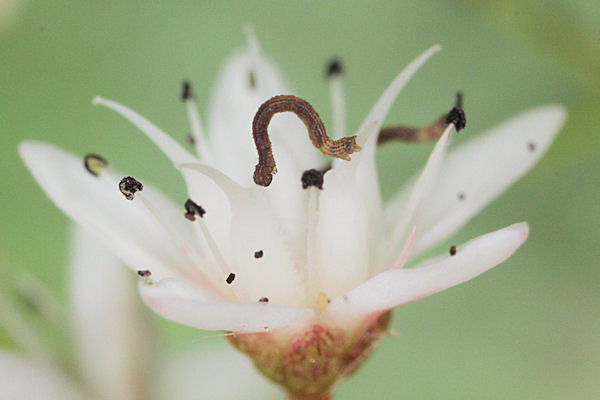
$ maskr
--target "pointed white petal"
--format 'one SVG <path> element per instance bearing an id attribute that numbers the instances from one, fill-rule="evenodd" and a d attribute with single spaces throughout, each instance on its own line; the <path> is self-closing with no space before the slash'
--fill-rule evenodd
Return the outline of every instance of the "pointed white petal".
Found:
<path id="1" fill-rule="evenodd" d="M 227 62 L 214 90 L 208 113 L 208 129 L 216 166 L 237 182 L 244 185 L 252 185 L 252 172 L 257 160 L 257 155 L 252 136 L 252 123 L 255 113 L 263 102 L 276 95 L 292 93 L 276 66 L 269 60 L 261 55 L 255 45 L 250 50 L 237 53 Z M 320 164 L 318 152 L 312 146 L 303 123 L 295 115 L 277 114 L 268 128 L 272 142 L 281 144 L 288 150 L 301 169 L 316 168 Z"/>
<path id="2" fill-rule="evenodd" d="M 83 160 L 52 145 L 36 142 L 22 142 L 19 147 L 19 153 L 32 174 L 41 187 L 60 209 L 77 222 L 91 231 L 124 261 L 129 266 L 134 269 L 150 269 L 156 278 L 174 275 L 174 267 L 188 271 L 195 271 L 195 267 L 185 255 L 189 249 L 177 248 L 156 219 L 145 208 L 137 206 L 123 197 L 118 188 L 118 182 L 122 176 L 115 176 L 104 170 L 98 178 L 84 170 Z M 179 211 L 162 195 L 146 184 L 143 192 L 166 216 L 171 216 L 178 232 L 185 237 L 191 237 L 190 227 Z"/>
<path id="3" fill-rule="evenodd" d="M 248 358 L 224 343 L 214 344 L 215 339 L 210 339 L 209 343 L 197 344 L 192 348 L 172 354 L 163 363 L 156 380 L 155 391 L 158 399 L 196 399 L 229 400 L 237 399 L 252 400 L 272 400 L 285 398 L 281 390 L 259 373 Z"/>
<path id="4" fill-rule="evenodd" d="M 80 227 L 75 227 L 73 234 L 71 297 L 73 308 L 73 325 L 75 337 L 76 354 L 80 370 L 87 383 L 99 398 L 109 400 L 126 400 L 147 398 L 145 381 L 149 372 L 148 368 L 153 354 L 153 343 L 148 311 L 140 301 L 135 274 L 123 265 L 121 261 L 96 238 Z"/>
<path id="5" fill-rule="evenodd" d="M 270 302 L 234 303 L 215 300 L 203 292 L 182 281 L 171 279 L 166 279 L 152 284 L 140 284 L 140 292 L 147 305 L 160 315 L 169 320 L 185 325 L 207 330 L 223 330 L 239 332 L 261 332 L 286 327 L 306 320 L 314 316 L 314 311 L 310 310 L 283 306 Z"/>
<path id="6" fill-rule="evenodd" d="M 136 126 L 152 140 L 167 156 L 174 163 L 197 162 L 197 159 L 193 156 L 173 139 L 145 118 L 127 107 L 116 102 L 98 96 L 93 99 L 93 104 L 103 106 L 113 110 Z"/>
<path id="7" fill-rule="evenodd" d="M 82 400 L 86 398 L 81 394 L 76 385 L 61 373 L 59 371 L 57 367 L 46 364 L 39 361 L 3 351 L 0 354 L 0 399 L 17 400 L 23 399 L 30 400 Z"/>
<path id="8" fill-rule="evenodd" d="M 377 102 L 373 107 L 358 132 L 362 132 L 357 139 L 359 144 L 365 144 L 368 138 L 376 143 L 376 136 L 372 135 L 368 136 L 364 128 L 373 121 L 378 121 L 377 133 L 383 123 L 388 112 L 400 92 L 414 75 L 433 55 L 441 50 L 441 46 L 434 45 L 421 54 L 415 59 L 399 74 L 396 77 L 381 96 Z"/>
<path id="9" fill-rule="evenodd" d="M 410 190 L 410 194 L 407 201 L 402 207 L 401 213 L 397 220 L 396 225 L 391 235 L 389 255 L 383 269 L 396 257 L 400 250 L 400 247 L 404 242 L 408 236 L 410 227 L 415 225 L 420 230 L 423 228 L 415 222 L 423 206 L 423 201 L 429 198 L 437 183 L 446 153 L 450 138 L 450 132 L 455 129 L 453 125 L 449 125 L 444 132 L 438 141 L 423 170 Z"/>
<path id="10" fill-rule="evenodd" d="M 332 301 L 327 310 L 330 315 L 344 318 L 352 316 L 368 314 L 415 301 L 472 279 L 504 261 L 512 255 L 527 238 L 529 230 L 527 223 L 517 223 L 497 231 L 480 236 L 457 248 L 456 255 L 452 256 L 448 254 L 428 261 L 412 269 L 391 269 L 376 276 L 350 292 Z"/>
<path id="11" fill-rule="evenodd" d="M 265 194 L 265 189 L 257 187 L 243 188 L 215 169 L 198 164 L 183 164 L 181 169 L 201 174 L 213 180 L 228 197 L 232 214 L 231 225 L 228 237 L 231 257 L 230 266 L 237 276 L 234 285 L 240 285 L 253 300 L 267 297 L 275 303 L 297 306 L 303 303 L 305 292 L 291 253 L 286 244 L 286 235 L 282 230 Z M 253 254 L 258 251 L 263 251 L 263 257 L 256 259 Z M 291 206 L 296 206 L 291 199 L 287 204 Z M 298 187 L 302 187 L 298 179 Z M 287 203 L 279 205 L 282 207 Z"/>
<path id="12" fill-rule="evenodd" d="M 416 255 L 438 243 L 456 231 L 533 167 L 547 150 L 565 121 L 566 112 L 562 106 L 552 105 L 529 110 L 478 136 L 448 154 L 435 188 L 422 207 L 422 212 L 415 221 L 419 228 L 414 251 Z"/>
<path id="13" fill-rule="evenodd" d="M 376 249 L 379 235 L 379 225 L 381 209 L 381 200 L 375 162 L 375 155 L 377 135 L 393 103 L 400 92 L 412 77 L 429 58 L 441 49 L 440 46 L 436 45 L 425 51 L 413 61 L 396 77 L 384 92 L 366 117 L 357 134 L 357 142 L 364 148 L 359 152 L 352 155 L 352 162 L 347 162 L 340 160 L 334 160 L 334 169 L 353 171 L 343 173 L 355 175 L 355 187 L 361 189 L 352 194 L 360 199 L 361 207 L 365 213 L 364 218 L 365 240 L 369 249 Z M 368 273 L 379 269 L 374 265 L 377 255 L 372 251 L 368 256 L 368 262 L 364 267 Z"/>

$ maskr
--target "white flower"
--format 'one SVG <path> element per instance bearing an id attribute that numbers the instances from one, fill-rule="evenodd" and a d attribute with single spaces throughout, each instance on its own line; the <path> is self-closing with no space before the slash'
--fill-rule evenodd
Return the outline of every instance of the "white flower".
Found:
<path id="1" fill-rule="evenodd" d="M 230 349 L 202 345 L 172 354 L 158 354 L 153 333 L 150 328 L 147 310 L 137 296 L 136 282 L 119 260 L 96 239 L 79 227 L 74 236 L 71 291 L 71 320 L 61 338 L 72 347 L 75 358 L 69 366 L 52 356 L 48 340 L 36 332 L 30 319 L 16 313 L 19 297 L 10 296 L 5 290 L 1 291 L 0 323 L 27 352 L 22 353 L 0 349 L 0 399 L 65 400 L 101 399 L 105 400 L 216 399 L 225 400 L 278 398 L 276 389 L 261 377 L 246 358 Z M 20 296 L 36 296 L 36 305 L 47 307 L 49 302 L 39 299 L 39 285 L 34 285 Z"/>
<path id="2" fill-rule="evenodd" d="M 138 127 L 166 154 L 181 172 L 189 190 L 188 215 L 207 213 L 192 223 L 183 218 L 183 197 L 177 207 L 148 184 L 129 202 L 116 190 L 121 176 L 105 170 L 96 177 L 84 170 L 81 159 L 45 143 L 27 142 L 20 145 L 21 156 L 42 188 L 65 213 L 91 230 L 134 270 L 150 270 L 152 275 L 139 287 L 145 303 L 169 320 L 203 329 L 233 331 L 232 343 L 253 357 L 259 369 L 297 395 L 326 393 L 338 378 L 352 371 L 385 330 L 391 309 L 465 282 L 506 260 L 528 237 L 528 225 L 523 222 L 486 234 L 456 247 L 456 255 L 445 254 L 405 270 L 403 266 L 449 236 L 530 169 L 544 153 L 565 119 L 565 109 L 555 104 L 527 111 L 480 135 L 446 154 L 453 132 L 453 124 L 448 125 L 419 176 L 409 180 L 385 206 L 381 204 L 375 161 L 378 132 L 395 98 L 416 71 L 440 48 L 436 45 L 422 54 L 394 79 L 366 117 L 355 138 L 363 150 L 352 154 L 351 161 L 337 160 L 324 176 L 324 187 L 303 189 L 300 180 L 304 171 L 325 166 L 308 138 L 303 123 L 291 114 L 278 114 L 268 127 L 278 171 L 269 187 L 256 186 L 251 180 L 257 156 L 251 128 L 253 117 L 260 105 L 272 96 L 291 93 L 274 65 L 262 55 L 251 36 L 249 50 L 236 54 L 227 64 L 219 80 L 208 114 L 208 136 L 204 135 L 192 96 L 185 95 L 199 158 L 191 154 L 149 121 L 116 102 L 97 97 L 93 103 L 112 109 Z M 341 121 L 340 86 L 335 87 L 337 120 Z"/>

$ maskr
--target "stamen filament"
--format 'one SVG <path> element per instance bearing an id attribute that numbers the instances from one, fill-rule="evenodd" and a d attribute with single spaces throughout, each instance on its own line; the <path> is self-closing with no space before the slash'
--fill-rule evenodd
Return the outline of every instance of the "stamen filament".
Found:
<path id="1" fill-rule="evenodd" d="M 306 295 L 308 306 L 317 309 L 318 305 L 317 300 L 317 292 L 318 267 L 316 264 L 315 256 L 317 249 L 316 234 L 318 219 L 318 190 L 317 186 L 307 187 L 307 224 L 306 247 Z"/>
<path id="2" fill-rule="evenodd" d="M 197 152 L 200 158 L 204 163 L 209 164 L 211 163 L 209 147 L 206 138 L 206 136 L 202 128 L 202 124 L 194 96 L 190 95 L 184 98 L 191 130 L 191 134 L 196 147 Z"/>
<path id="3" fill-rule="evenodd" d="M 329 80 L 331 104 L 333 119 L 333 139 L 336 140 L 345 136 L 346 129 L 345 124 L 346 117 L 345 102 L 345 97 L 342 74 L 337 74 L 339 75 L 332 76 Z"/>

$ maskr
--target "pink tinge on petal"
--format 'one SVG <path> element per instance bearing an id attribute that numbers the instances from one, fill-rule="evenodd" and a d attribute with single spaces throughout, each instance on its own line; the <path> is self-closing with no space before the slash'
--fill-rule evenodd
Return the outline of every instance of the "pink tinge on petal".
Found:
<path id="1" fill-rule="evenodd" d="M 263 332 L 286 327 L 308 320 L 314 316 L 313 310 L 290 307 L 257 301 L 253 303 L 238 303 L 215 299 L 208 294 L 182 281 L 171 279 L 166 279 L 152 284 L 140 284 L 139 289 L 145 303 L 157 313 L 167 319 L 188 326 L 209 330 L 224 330 L 238 332 Z"/>
<path id="2" fill-rule="evenodd" d="M 350 318 L 392 308 L 396 306 L 412 302 L 470 280 L 504 261 L 514 253 L 527 238 L 529 230 L 526 222 L 511 225 L 497 231 L 480 236 L 456 248 L 454 255 L 448 254 L 427 261 L 412 269 L 392 269 L 381 273 L 350 292 L 332 301 L 326 312 L 333 318 Z"/>

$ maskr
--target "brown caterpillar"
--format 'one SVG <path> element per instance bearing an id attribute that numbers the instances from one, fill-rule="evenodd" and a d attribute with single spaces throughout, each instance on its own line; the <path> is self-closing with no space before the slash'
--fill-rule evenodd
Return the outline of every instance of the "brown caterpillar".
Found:
<path id="1" fill-rule="evenodd" d="M 267 129 L 273 116 L 278 113 L 285 112 L 293 112 L 300 118 L 307 128 L 312 144 L 325 155 L 339 158 L 350 161 L 349 155 L 360 150 L 360 146 L 356 144 L 356 136 L 346 137 L 336 140 L 329 138 L 326 132 L 325 127 L 319 115 L 307 101 L 292 95 L 281 95 L 273 97 L 262 104 L 255 115 L 252 126 L 253 130 L 253 136 L 259 157 L 259 161 L 255 168 L 253 177 L 256 185 L 269 186 L 272 181 L 272 176 L 276 171 L 276 166 L 272 151 L 272 146 L 269 138 Z"/>

